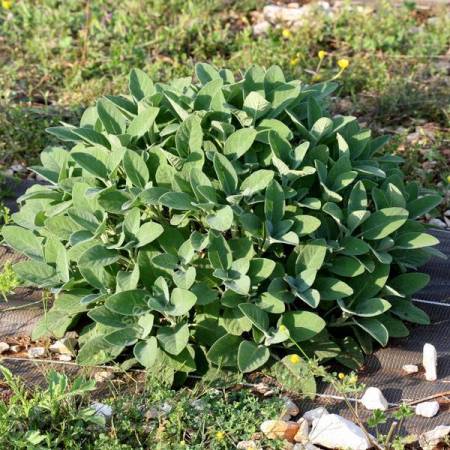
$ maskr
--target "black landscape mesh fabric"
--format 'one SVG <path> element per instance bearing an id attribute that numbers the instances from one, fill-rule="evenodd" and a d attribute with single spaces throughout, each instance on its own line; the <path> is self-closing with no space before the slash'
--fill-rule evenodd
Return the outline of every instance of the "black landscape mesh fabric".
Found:
<path id="1" fill-rule="evenodd" d="M 415 416 L 404 422 L 402 434 L 417 434 L 431 429 L 438 425 L 450 425 L 450 241 L 450 231 L 432 231 L 440 241 L 438 249 L 449 257 L 446 261 L 435 257 L 420 270 L 431 275 L 431 281 L 427 287 L 416 296 L 417 304 L 430 315 L 432 323 L 428 326 L 413 326 L 409 337 L 391 341 L 388 347 L 380 349 L 367 358 L 365 365 L 360 373 L 360 380 L 368 386 L 375 386 L 381 389 L 389 403 L 414 402 L 432 397 L 440 402 L 441 407 L 438 415 L 429 419 Z M 8 303 L 0 302 L 0 341 L 8 337 L 29 335 L 38 319 L 45 313 L 40 304 L 23 307 L 40 299 L 40 292 L 27 289 L 18 289 L 16 293 L 10 297 Z M 426 381 L 422 372 L 408 376 L 401 370 L 404 364 L 422 364 L 422 351 L 424 343 L 431 343 L 436 347 L 438 354 L 438 380 L 433 382 Z M 28 383 L 42 383 L 43 374 L 50 369 L 50 363 L 42 362 L 2 358 L 0 362 L 6 365 L 16 374 L 25 377 Z M 322 396 L 312 402 L 300 400 L 302 411 L 323 405 L 329 410 L 351 418 L 344 402 L 330 397 L 338 395 L 330 386 L 321 385 L 318 390 Z M 20 258 L 8 249 L 0 246 L 0 269 L 7 260 L 16 261 Z M 73 365 L 51 364 L 55 369 L 68 371 L 72 373 L 77 372 L 77 367 Z M 371 413 L 359 407 L 362 418 L 367 419 Z M 386 431 L 389 424 L 382 426 Z"/>

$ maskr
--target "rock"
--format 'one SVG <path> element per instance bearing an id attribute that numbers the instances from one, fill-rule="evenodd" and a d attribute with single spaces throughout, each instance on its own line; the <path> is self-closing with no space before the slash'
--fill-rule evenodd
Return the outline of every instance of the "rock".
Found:
<path id="1" fill-rule="evenodd" d="M 380 389 L 375 387 L 368 387 L 361 399 L 361 402 L 367 410 L 374 410 L 378 409 L 384 411 L 388 408 L 388 403 Z"/>
<path id="2" fill-rule="evenodd" d="M 310 442 L 331 449 L 341 449 L 364 450 L 372 448 L 363 430 L 358 426 L 352 422 L 336 414 L 326 414 L 319 418 L 315 423 L 309 435 Z"/>
<path id="3" fill-rule="evenodd" d="M 330 15 L 332 14 L 331 8 L 329 3 L 325 1 L 319 1 L 312 4 L 308 4 L 298 7 L 294 7 L 274 5 L 268 5 L 263 8 L 263 13 L 265 20 L 271 23 L 285 22 L 285 23 L 298 25 L 308 16 L 318 10 Z"/>
<path id="4" fill-rule="evenodd" d="M 159 406 L 155 407 L 153 407 L 146 412 L 144 417 L 148 420 L 154 419 L 165 416 L 166 415 L 170 413 L 172 409 L 172 406 L 166 402 L 165 403 Z"/>
<path id="5" fill-rule="evenodd" d="M 418 366 L 416 365 L 411 364 L 407 364 L 402 367 L 403 371 L 409 374 L 417 373 L 419 370 Z"/>
<path id="6" fill-rule="evenodd" d="M 294 445 L 293 450 L 320 450 L 319 448 L 314 445 L 310 443 L 300 444 L 302 443 L 298 443 Z"/>
<path id="7" fill-rule="evenodd" d="M 450 217 L 450 208 L 448 211 L 447 209 L 444 213 L 444 216 L 449 217 Z"/>
<path id="8" fill-rule="evenodd" d="M 247 441 L 241 441 L 237 443 L 236 449 L 245 450 L 256 450 L 261 448 L 257 442 L 253 440 L 249 440 Z"/>
<path id="9" fill-rule="evenodd" d="M 447 227 L 445 222 L 440 219 L 436 218 L 433 218 L 428 221 L 429 225 L 432 225 L 439 228 L 444 229 Z"/>
<path id="10" fill-rule="evenodd" d="M 95 411 L 95 415 L 102 416 L 104 417 L 107 422 L 112 416 L 113 411 L 111 406 L 99 402 L 95 402 L 90 405 L 90 408 L 94 410 Z"/>
<path id="11" fill-rule="evenodd" d="M 94 380 L 99 383 L 107 381 L 114 379 L 115 375 L 114 372 L 105 370 L 106 371 L 100 371 L 95 373 L 94 376 Z"/>
<path id="12" fill-rule="evenodd" d="M 441 425 L 434 428 L 434 429 L 424 433 L 419 437 L 419 441 L 420 447 L 424 450 L 433 450 L 444 438 L 450 434 L 450 426 L 445 426 Z"/>
<path id="13" fill-rule="evenodd" d="M 436 401 L 429 401 L 427 402 L 423 402 L 416 405 L 415 410 L 416 415 L 429 418 L 433 417 L 438 413 L 440 406 L 438 402 Z"/>
<path id="14" fill-rule="evenodd" d="M 290 398 L 286 397 L 281 397 L 284 402 L 284 411 L 286 415 L 292 416 L 296 416 L 298 415 L 300 411 L 298 407 Z"/>
<path id="15" fill-rule="evenodd" d="M 300 418 L 297 422 L 299 426 L 299 429 L 294 437 L 294 441 L 300 443 L 305 444 L 308 442 L 309 438 L 309 425 L 308 421 L 304 418 Z"/>
<path id="16" fill-rule="evenodd" d="M 252 32 L 255 37 L 266 35 L 269 31 L 271 27 L 271 25 L 268 21 L 264 20 L 253 25 L 252 28 Z"/>
<path id="17" fill-rule="evenodd" d="M 206 404 L 204 400 L 200 399 L 196 399 L 192 401 L 191 404 L 194 409 L 198 411 L 204 411 L 205 407 L 206 409 Z"/>
<path id="18" fill-rule="evenodd" d="M 8 345 L 6 342 L 0 342 L 0 354 L 2 354 L 10 349 L 9 343 Z"/>
<path id="19" fill-rule="evenodd" d="M 423 348 L 423 366 L 425 370 L 425 377 L 427 381 L 433 381 L 437 380 L 437 352 L 435 347 L 431 343 L 426 343 Z"/>
<path id="20" fill-rule="evenodd" d="M 270 439 L 285 439 L 289 441 L 293 441 L 296 434 L 299 429 L 299 425 L 295 422 L 290 421 L 274 420 L 268 420 L 261 423 L 260 430 Z"/>
<path id="21" fill-rule="evenodd" d="M 306 420 L 311 424 L 315 420 L 319 419 L 325 415 L 329 414 L 325 407 L 319 407 L 314 409 L 313 409 L 304 413 L 302 417 Z"/>
<path id="22" fill-rule="evenodd" d="M 32 347 L 30 348 L 29 348 L 27 353 L 30 358 L 37 358 L 45 356 L 46 352 L 45 348 L 41 347 Z"/>
<path id="23" fill-rule="evenodd" d="M 66 337 L 59 340 L 58 340 L 51 345 L 49 347 L 50 352 L 54 353 L 71 355 L 72 357 L 74 354 L 74 350 L 77 343 L 76 339 Z"/>
<path id="24" fill-rule="evenodd" d="M 72 360 L 72 356 L 71 355 L 61 354 L 63 355 L 58 355 L 58 360 L 64 362 L 68 362 Z"/>
<path id="25" fill-rule="evenodd" d="M 18 353 L 22 351 L 24 346 L 16 344 L 18 345 L 13 345 L 10 347 L 10 351 L 13 353 Z"/>

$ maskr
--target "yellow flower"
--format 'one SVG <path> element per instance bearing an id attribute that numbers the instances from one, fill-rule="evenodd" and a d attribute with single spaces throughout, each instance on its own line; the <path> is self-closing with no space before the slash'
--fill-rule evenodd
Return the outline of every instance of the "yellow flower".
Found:
<path id="1" fill-rule="evenodd" d="M 2 0 L 1 5 L 2 3 L 2 8 L 5 9 L 11 9 L 12 5 L 12 1 L 10 0 Z"/>
<path id="2" fill-rule="evenodd" d="M 314 75 L 312 79 L 312 81 L 320 81 L 322 79 L 322 75 L 318 73 Z"/>
<path id="3" fill-rule="evenodd" d="M 291 57 L 290 64 L 291 66 L 295 66 L 299 64 L 300 58 L 298 57 L 293 57 L 292 59 Z"/>
<path id="4" fill-rule="evenodd" d="M 322 60 L 329 54 L 326 51 L 322 50 L 321 49 L 318 53 L 318 56 L 320 60 Z"/>
<path id="5" fill-rule="evenodd" d="M 294 354 L 290 356 L 289 359 L 292 364 L 298 364 L 301 360 L 301 359 L 298 355 Z"/>
<path id="6" fill-rule="evenodd" d="M 447 178 L 447 183 L 450 183 L 450 175 L 448 175 Z"/>
<path id="7" fill-rule="evenodd" d="M 345 374 L 343 373 L 339 373 L 338 376 L 339 379 L 342 380 L 345 378 Z"/>
<path id="8" fill-rule="evenodd" d="M 225 435 L 226 434 L 222 431 L 217 431 L 219 432 L 216 432 L 215 436 L 216 440 L 221 441 L 224 439 Z"/>
<path id="9" fill-rule="evenodd" d="M 337 64 L 342 71 L 346 69 L 349 65 L 349 60 L 344 58 L 343 59 L 339 59 L 337 62 Z"/>
<path id="10" fill-rule="evenodd" d="M 282 32 L 282 37 L 285 39 L 290 39 L 292 36 L 292 34 L 290 30 L 288 29 L 283 29 Z"/>

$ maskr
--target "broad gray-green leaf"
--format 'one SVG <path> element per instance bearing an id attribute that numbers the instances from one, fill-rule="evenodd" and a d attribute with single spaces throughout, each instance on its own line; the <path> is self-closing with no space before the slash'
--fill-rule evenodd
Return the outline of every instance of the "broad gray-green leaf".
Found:
<path id="1" fill-rule="evenodd" d="M 250 196 L 266 188 L 272 180 L 274 176 L 274 171 L 262 169 L 254 172 L 245 179 L 242 183 L 240 187 L 242 194 L 246 196 Z"/>
<path id="2" fill-rule="evenodd" d="M 231 207 L 227 205 L 220 209 L 207 216 L 207 221 L 211 228 L 215 230 L 223 232 L 229 230 L 233 222 L 233 211 Z"/>
<path id="3" fill-rule="evenodd" d="M 206 355 L 208 360 L 214 364 L 220 367 L 236 367 L 238 362 L 238 351 L 241 341 L 240 337 L 228 334 L 226 334 L 218 339 L 210 348 Z"/>
<path id="4" fill-rule="evenodd" d="M 290 336 L 297 342 L 305 341 L 310 339 L 314 336 L 322 331 L 326 327 L 326 322 L 317 314 L 307 311 L 290 311 L 282 315 L 280 324 L 285 326 L 289 331 Z"/>
<path id="5" fill-rule="evenodd" d="M 256 130 L 253 128 L 242 128 L 229 136 L 225 142 L 223 151 L 224 155 L 233 159 L 238 159 L 242 156 L 249 150 L 253 143 L 257 134 Z"/>
<path id="6" fill-rule="evenodd" d="M 29 257 L 38 261 L 43 261 L 42 240 L 39 238 L 31 231 L 18 226 L 11 225 L 3 227 L 1 231 L 3 237 L 7 245 L 19 252 Z"/>
<path id="7" fill-rule="evenodd" d="M 137 316 L 141 315 L 149 310 L 148 304 L 149 292 L 142 290 L 136 289 L 134 290 L 124 291 L 114 294 L 107 298 L 105 303 L 106 307 L 113 312 L 127 316 Z"/>
<path id="8" fill-rule="evenodd" d="M 236 172 L 233 166 L 229 160 L 223 155 L 217 152 L 216 152 L 213 159 L 213 163 L 215 171 L 220 183 L 223 190 L 227 195 L 231 195 L 235 193 L 237 189 L 238 183 L 238 177 Z"/>
<path id="9" fill-rule="evenodd" d="M 139 101 L 146 97 L 151 96 L 155 91 L 154 85 L 152 81 L 146 73 L 139 69 L 132 69 L 130 73 L 129 82 L 129 89 L 134 98 Z"/>
<path id="10" fill-rule="evenodd" d="M 152 367 L 155 364 L 158 352 L 157 340 L 154 336 L 150 336 L 147 340 L 138 342 L 135 346 L 133 352 L 135 357 L 139 362 L 143 366 L 148 369 Z"/>
<path id="11" fill-rule="evenodd" d="M 147 167 L 143 159 L 143 157 L 136 152 L 132 150 L 127 149 L 124 155 L 123 162 L 125 171 L 128 178 L 134 185 L 139 187 L 143 189 L 149 180 L 149 172 Z"/>
<path id="12" fill-rule="evenodd" d="M 158 238 L 164 231 L 163 227 L 159 223 L 153 222 L 147 222 L 141 225 L 136 234 L 136 237 L 138 241 L 136 248 L 142 247 L 152 242 Z"/>
<path id="13" fill-rule="evenodd" d="M 390 208 L 385 208 L 371 214 L 369 218 L 361 226 L 363 238 L 375 240 L 382 239 L 395 231 L 405 223 L 408 217 L 408 211 L 402 208 L 394 207 Z"/>
<path id="14" fill-rule="evenodd" d="M 148 107 L 141 112 L 132 120 L 127 129 L 127 133 L 134 137 L 139 138 L 143 136 L 152 129 L 154 123 L 157 116 L 159 112 L 159 108 L 153 107 Z"/>
<path id="15" fill-rule="evenodd" d="M 401 234 L 395 239 L 395 247 L 403 249 L 416 249 L 431 246 L 437 245 L 440 241 L 435 237 L 427 233 L 415 232 L 410 232 Z"/>
<path id="16" fill-rule="evenodd" d="M 219 269 L 227 270 L 231 268 L 232 260 L 232 253 L 230 248 L 224 237 L 220 234 L 210 230 L 209 235 L 208 257 L 211 264 L 214 268 Z"/>
<path id="17" fill-rule="evenodd" d="M 185 323 L 180 323 L 173 327 L 164 326 L 159 328 L 157 334 L 157 338 L 160 343 L 162 348 L 167 352 L 173 355 L 177 355 L 181 353 L 187 345 L 189 338 L 189 326 Z"/>
<path id="18" fill-rule="evenodd" d="M 246 373 L 251 372 L 257 369 L 262 366 L 267 362 L 270 357 L 270 353 L 266 346 L 259 345 L 259 346 L 249 341 L 242 341 L 239 346 L 238 353 L 238 367 L 241 372 Z"/>

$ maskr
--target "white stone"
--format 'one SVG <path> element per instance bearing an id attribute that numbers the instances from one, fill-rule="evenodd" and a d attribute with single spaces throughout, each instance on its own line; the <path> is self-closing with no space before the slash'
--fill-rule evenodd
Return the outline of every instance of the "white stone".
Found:
<path id="1" fill-rule="evenodd" d="M 325 407 L 319 407 L 314 409 L 313 409 L 304 413 L 302 417 L 307 420 L 310 424 L 315 420 L 319 419 L 324 416 L 329 414 Z"/>
<path id="2" fill-rule="evenodd" d="M 29 348 L 27 353 L 30 358 L 38 358 L 43 356 L 47 353 L 46 352 L 45 348 L 41 347 L 33 347 Z"/>
<path id="3" fill-rule="evenodd" d="M 418 366 L 413 364 L 407 364 L 402 367 L 403 371 L 409 374 L 417 373 L 419 370 Z"/>
<path id="4" fill-rule="evenodd" d="M 440 219 L 437 218 L 433 218 L 428 222 L 429 224 L 442 229 L 446 228 L 446 226 L 445 222 Z"/>
<path id="5" fill-rule="evenodd" d="M 426 402 L 423 402 L 416 405 L 415 410 L 416 415 L 417 415 L 429 418 L 433 417 L 438 413 L 440 406 L 438 402 L 436 401 L 430 401 Z"/>
<path id="6" fill-rule="evenodd" d="M 300 411 L 298 407 L 290 398 L 286 397 L 281 397 L 284 402 L 284 411 L 286 415 L 292 416 L 296 416 L 298 415 Z"/>
<path id="7" fill-rule="evenodd" d="M 114 379 L 114 372 L 104 370 L 106 371 L 100 371 L 95 373 L 94 376 L 94 380 L 99 383 L 107 381 Z"/>
<path id="8" fill-rule="evenodd" d="M 309 435 L 310 442 L 330 449 L 341 449 L 364 450 L 371 448 L 371 445 L 363 430 L 358 426 L 352 422 L 336 414 L 326 414 L 319 418 L 315 423 Z"/>
<path id="9" fill-rule="evenodd" d="M 237 443 L 236 449 L 245 450 L 256 450 L 261 448 L 257 442 L 253 440 L 248 440 L 246 441 L 241 441 Z"/>
<path id="10" fill-rule="evenodd" d="M 9 350 L 10 348 L 9 344 L 8 344 L 5 342 L 0 342 L 0 354 L 1 354 Z"/>
<path id="11" fill-rule="evenodd" d="M 304 418 L 300 418 L 297 422 L 299 426 L 299 429 L 294 437 L 294 441 L 299 443 L 306 444 L 309 440 L 309 425 L 308 421 Z"/>
<path id="12" fill-rule="evenodd" d="M 447 209 L 444 213 L 444 216 L 449 217 L 450 217 L 450 208 L 448 211 Z"/>
<path id="13" fill-rule="evenodd" d="M 23 350 L 23 347 L 24 346 L 16 344 L 18 345 L 13 345 L 10 347 L 10 351 L 13 353 L 18 353 Z"/>
<path id="14" fill-rule="evenodd" d="M 388 408 L 388 403 L 380 389 L 376 387 L 368 387 L 361 399 L 361 402 L 367 410 L 374 410 L 378 409 L 384 411 Z"/>
<path id="15" fill-rule="evenodd" d="M 271 25 L 268 21 L 264 20 L 253 25 L 252 28 L 252 32 L 255 37 L 266 35 L 269 31 L 271 27 Z"/>
<path id="16" fill-rule="evenodd" d="M 425 377 L 427 381 L 433 381 L 437 380 L 437 352 L 435 347 L 431 343 L 426 343 L 423 348 L 423 366 L 425 370 Z"/>
<path id="17" fill-rule="evenodd" d="M 111 406 L 99 402 L 95 402 L 90 405 L 90 408 L 94 410 L 96 415 L 101 416 L 102 416 L 107 420 L 109 420 L 112 416 L 113 411 Z"/>
<path id="18" fill-rule="evenodd" d="M 63 354 L 67 354 L 73 356 L 74 354 L 74 349 L 77 343 L 76 339 L 66 337 L 59 340 L 58 340 L 51 345 L 49 347 L 50 352 L 54 353 Z"/>
<path id="19" fill-rule="evenodd" d="M 298 443 L 294 445 L 293 450 L 320 450 L 319 448 L 314 445 L 310 443 L 300 444 L 302 443 Z"/>
<path id="20" fill-rule="evenodd" d="M 169 403 L 165 402 L 165 403 L 161 405 L 156 407 L 152 407 L 151 409 L 147 411 L 145 415 L 146 419 L 150 420 L 151 419 L 155 419 L 166 415 L 170 413 L 172 409 L 172 407 Z"/>
<path id="21" fill-rule="evenodd" d="M 431 450 L 435 449 L 442 440 L 450 434 L 450 426 L 445 426 L 441 425 L 434 428 L 434 429 L 424 433 L 419 437 L 419 441 L 420 447 L 424 450 Z"/>
<path id="22" fill-rule="evenodd" d="M 71 355 L 61 354 L 62 355 L 58 355 L 58 360 L 64 362 L 70 362 L 72 360 L 72 356 Z"/>

